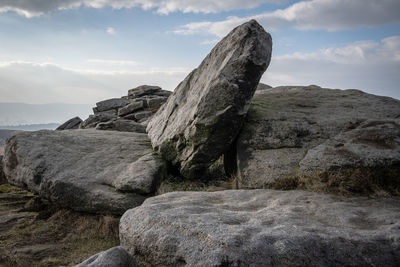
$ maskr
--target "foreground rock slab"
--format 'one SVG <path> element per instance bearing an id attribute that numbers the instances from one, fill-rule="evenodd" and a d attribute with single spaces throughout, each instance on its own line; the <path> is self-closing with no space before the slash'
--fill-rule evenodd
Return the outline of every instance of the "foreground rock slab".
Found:
<path id="1" fill-rule="evenodd" d="M 153 266 L 400 266 L 400 200 L 388 199 L 346 198 L 303 191 L 278 191 L 261 189 L 211 192 L 175 192 L 147 199 L 141 206 L 126 212 L 120 220 L 120 234 L 121 246 L 132 254 L 140 255 Z"/>
<path id="2" fill-rule="evenodd" d="M 123 248 L 119 247 L 115 247 L 105 251 L 101 252 L 93 256 L 81 263 L 74 267 L 135 267 L 139 266 L 135 261 L 131 255 L 126 252 Z"/>
<path id="3" fill-rule="evenodd" d="M 236 28 L 214 47 L 210 53 L 203 61 L 198 68 L 193 71 L 181 82 L 167 101 L 152 118 L 148 125 L 147 130 L 154 149 L 160 152 L 164 158 L 180 168 L 181 174 L 186 177 L 195 178 L 202 176 L 203 172 L 222 154 L 226 151 L 239 132 L 249 104 L 261 76 L 269 65 L 272 47 L 271 37 L 256 21 L 252 20 Z"/>
<path id="4" fill-rule="evenodd" d="M 162 161 L 154 155 L 147 134 L 109 131 L 85 130 L 65 130 L 63 131 L 49 131 L 27 132 L 20 133 L 8 139 L 4 159 L 4 173 L 10 183 L 25 188 L 42 196 L 61 206 L 87 212 L 121 214 L 126 210 L 141 204 L 148 194 L 153 192 L 157 183 L 163 174 L 164 166 Z"/>
<path id="5" fill-rule="evenodd" d="M 225 158 L 228 166 L 232 165 L 240 188 L 267 188 L 294 187 L 303 184 L 306 189 L 344 193 L 360 193 L 367 194 L 381 189 L 393 191 L 400 187 L 400 100 L 368 94 L 357 90 L 337 90 L 322 88 L 315 86 L 287 86 L 262 90 L 255 94 L 236 146 Z"/>

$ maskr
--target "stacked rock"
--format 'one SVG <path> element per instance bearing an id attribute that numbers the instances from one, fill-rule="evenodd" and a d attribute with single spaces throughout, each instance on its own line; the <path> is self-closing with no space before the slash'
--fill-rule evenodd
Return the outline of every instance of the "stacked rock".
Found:
<path id="1" fill-rule="evenodd" d="M 115 98 L 106 100 L 96 103 L 96 107 L 92 108 L 94 114 L 81 123 L 80 127 L 81 129 L 94 128 L 101 130 L 112 130 L 117 125 L 123 125 L 139 123 L 146 124 L 147 120 L 154 114 L 167 99 L 172 92 L 164 90 L 157 86 L 143 85 L 129 90 L 128 95 L 120 98 Z"/>

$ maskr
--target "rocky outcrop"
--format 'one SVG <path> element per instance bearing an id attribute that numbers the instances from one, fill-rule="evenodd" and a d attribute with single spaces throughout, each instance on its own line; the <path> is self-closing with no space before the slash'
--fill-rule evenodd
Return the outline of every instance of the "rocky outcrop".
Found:
<path id="1" fill-rule="evenodd" d="M 146 197 L 154 191 L 164 172 L 164 164 L 152 151 L 149 139 L 146 134 L 90 130 L 66 130 L 64 131 L 49 131 L 25 132 L 17 134 L 7 140 L 4 162 L 4 171 L 7 178 L 10 183 L 30 190 L 60 206 L 87 212 L 121 214 L 126 210 L 141 204 Z"/>
<path id="2" fill-rule="evenodd" d="M 74 267 L 137 267 L 139 266 L 136 262 L 131 255 L 130 255 L 121 247 L 115 247 L 105 251 L 101 252 L 93 256 L 81 263 Z"/>
<path id="3" fill-rule="evenodd" d="M 149 122 L 147 129 L 154 149 L 160 152 L 162 156 L 173 164 L 179 167 L 182 175 L 191 178 L 201 177 L 206 169 L 225 152 L 236 137 L 241 127 L 249 104 L 261 76 L 269 65 L 272 47 L 271 37 L 256 21 L 252 20 L 236 28 L 217 44 L 211 52 L 203 61 L 198 68 L 193 71 L 181 82 L 167 101 Z"/>
<path id="4" fill-rule="evenodd" d="M 146 133 L 146 131 L 145 127 L 141 124 L 131 120 L 123 119 L 114 119 L 116 120 L 106 121 L 108 122 L 99 123 L 96 127 L 97 130 L 110 130 L 114 131 L 131 132 Z"/>
<path id="5" fill-rule="evenodd" d="M 61 125 L 57 128 L 55 129 L 58 130 L 77 129 L 78 129 L 81 123 L 82 123 L 82 119 L 78 117 L 75 117 L 67 121 Z"/>
<path id="6" fill-rule="evenodd" d="M 131 253 L 140 255 L 152 266 L 400 266 L 400 201 L 393 199 L 344 198 L 302 191 L 245 190 L 215 192 L 175 192 L 147 199 L 142 206 L 127 211 L 120 220 L 120 234 L 121 246 Z"/>
<path id="7" fill-rule="evenodd" d="M 127 96 L 105 100 L 97 103 L 93 109 L 94 115 L 90 115 L 88 119 L 81 123 L 80 128 L 84 129 L 91 128 L 95 128 L 101 130 L 130 131 L 135 131 L 139 128 L 135 126 L 135 122 L 147 124 L 146 122 L 160 107 L 164 103 L 172 92 L 164 90 L 157 86 L 143 85 L 129 90 Z M 131 120 L 131 124 L 127 123 L 126 120 Z M 138 132 L 142 132 L 141 128 Z"/>
<path id="8" fill-rule="evenodd" d="M 400 159 L 399 155 L 400 147 L 399 123 L 400 111 L 400 101 L 391 98 L 372 95 L 356 90 L 340 90 L 324 89 L 317 86 L 299 87 L 291 86 L 268 89 L 257 92 L 250 107 L 244 126 L 233 149 L 225 155 L 226 169 L 237 176 L 239 188 L 302 188 L 320 191 L 349 192 L 369 194 L 374 191 L 387 190 L 394 192 L 400 188 Z"/>

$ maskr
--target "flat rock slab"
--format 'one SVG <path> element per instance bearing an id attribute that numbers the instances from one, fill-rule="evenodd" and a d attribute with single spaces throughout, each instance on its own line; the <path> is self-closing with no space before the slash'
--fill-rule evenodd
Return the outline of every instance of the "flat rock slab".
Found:
<path id="1" fill-rule="evenodd" d="M 390 199 L 346 198 L 303 191 L 277 191 L 261 190 L 244 190 L 211 192 L 174 192 L 147 199 L 141 206 L 126 212 L 120 220 L 120 234 L 121 246 L 132 254 L 140 255 L 153 266 L 400 266 L 400 200 Z"/>
<path id="2" fill-rule="evenodd" d="M 88 212 L 121 214 L 126 210 L 141 204 L 148 194 L 152 193 L 155 189 L 156 184 L 163 174 L 164 163 L 153 152 L 147 134 L 122 132 L 89 130 L 66 130 L 64 131 L 49 131 L 25 132 L 17 134 L 7 141 L 4 163 L 4 173 L 11 184 L 26 188 L 52 201 L 61 206 Z"/>
<path id="3" fill-rule="evenodd" d="M 355 168 L 364 168 L 363 172 L 368 172 L 372 169 L 388 170 L 400 165 L 400 130 L 399 126 L 400 110 L 400 100 L 368 94 L 357 90 L 336 90 L 323 88 L 316 86 L 286 86 L 262 90 L 257 92 L 254 97 L 234 151 L 228 152 L 225 158 L 230 169 L 237 169 L 237 175 L 240 188 L 266 188 L 281 184 L 285 185 L 284 180 L 305 175 L 314 176 L 320 184 L 320 178 L 328 172 L 338 176 L 346 183 L 346 176 L 354 172 Z M 367 179 L 360 179 L 354 187 L 360 186 Z M 350 169 L 343 175 L 338 172 L 344 169 Z M 400 171 L 397 167 L 397 173 L 392 174 L 400 177 Z M 375 176 L 383 176 L 381 172 Z M 400 179 L 396 182 L 400 187 Z"/>
<path id="4" fill-rule="evenodd" d="M 242 125 L 248 106 L 262 75 L 269 65 L 272 47 L 271 37 L 256 21 L 252 20 L 236 28 L 217 44 L 210 53 L 203 61 L 198 68 L 191 72 L 178 86 L 173 93 L 153 117 L 148 125 L 147 130 L 154 149 L 160 152 L 165 159 L 178 166 L 182 175 L 189 178 L 201 178 L 205 170 L 225 152 L 236 137 Z"/>

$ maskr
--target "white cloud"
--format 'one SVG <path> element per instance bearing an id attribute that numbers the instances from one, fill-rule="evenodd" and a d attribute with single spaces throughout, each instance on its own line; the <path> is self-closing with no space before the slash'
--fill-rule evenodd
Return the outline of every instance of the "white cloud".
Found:
<path id="1" fill-rule="evenodd" d="M 174 32 L 178 34 L 187 34 L 206 33 L 222 37 L 235 27 L 251 19 L 255 19 L 268 30 L 276 30 L 285 27 L 294 27 L 301 30 L 320 29 L 330 31 L 353 29 L 361 27 L 367 27 L 391 23 L 400 23 L 400 17 L 399 13 L 400 7 L 400 0 L 313 0 L 299 2 L 292 5 L 285 9 L 280 9 L 273 12 L 269 12 L 247 17 L 228 17 L 226 20 L 214 22 L 207 21 L 190 23 L 182 26 Z"/>
<path id="2" fill-rule="evenodd" d="M 120 66 L 137 66 L 141 64 L 135 61 L 125 60 L 115 60 L 97 59 L 88 59 L 87 62 L 90 63 L 98 64 L 103 65 Z"/>
<path id="3" fill-rule="evenodd" d="M 92 104 L 104 99 L 125 95 L 129 89 L 142 84 L 150 84 L 159 85 L 165 89 L 172 90 L 178 85 L 191 70 L 187 68 L 170 68 L 166 69 L 141 67 L 140 71 L 130 71 L 130 65 L 136 62 L 99 59 L 91 59 L 97 68 L 83 69 L 70 68 L 51 63 L 39 63 L 19 61 L 0 62 L 0 72 L 1 88 L 0 102 L 53 103 L 51 102 L 84 103 Z M 335 47 L 323 49 L 310 53 L 297 53 L 280 56 L 273 56 L 270 66 L 261 81 L 274 86 L 283 85 L 302 85 L 315 84 L 330 88 L 354 88 L 376 94 L 392 96 L 400 99 L 400 75 L 400 36 L 393 36 L 381 40 L 380 42 L 372 41 L 357 42 L 344 47 Z M 122 66 L 117 70 L 105 70 L 101 67 L 108 64 Z"/>
<path id="4" fill-rule="evenodd" d="M 36 104 L 63 102 L 61 103 L 93 104 L 101 100 L 126 95 L 128 89 L 144 84 L 149 84 L 158 85 L 167 90 L 173 90 L 180 81 L 188 74 L 190 70 L 182 68 L 158 69 L 151 69 L 140 71 L 131 71 L 127 70 L 115 71 L 109 71 L 94 69 L 73 69 L 50 63 L 40 63 L 17 61 L 0 62 L 0 73 L 1 89 L 0 102 L 22 102 Z"/>
<path id="5" fill-rule="evenodd" d="M 369 41 L 358 42 L 344 47 L 322 49 L 313 53 L 296 53 L 288 55 L 273 57 L 269 68 L 262 78 L 262 81 L 273 86 L 284 85 L 302 85 L 315 84 L 330 88 L 342 88 L 340 89 L 353 88 L 363 90 L 374 94 L 391 96 L 400 99 L 400 89 L 398 86 L 400 79 L 400 36 L 393 36 L 381 40 L 381 42 Z"/>
<path id="6" fill-rule="evenodd" d="M 102 8 L 108 6 L 117 9 L 139 7 L 146 10 L 151 9 L 155 9 L 157 13 L 166 14 L 179 11 L 186 13 L 190 12 L 197 13 L 213 13 L 238 9 L 244 9 L 256 7 L 263 3 L 278 3 L 287 2 L 287 0 L 224 0 L 222 1 L 208 0 L 132 0 L 0 0 L 0 12 L 13 11 L 28 18 L 41 15 L 50 11 L 76 8 L 82 6 L 94 8 Z"/>
<path id="7" fill-rule="evenodd" d="M 115 29 L 112 27 L 108 27 L 106 30 L 106 32 L 110 35 L 115 35 L 116 33 Z"/>

